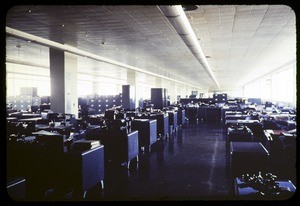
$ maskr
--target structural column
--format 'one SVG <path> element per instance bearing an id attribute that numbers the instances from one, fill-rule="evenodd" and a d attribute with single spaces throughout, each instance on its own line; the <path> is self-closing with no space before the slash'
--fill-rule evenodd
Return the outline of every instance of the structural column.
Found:
<path id="1" fill-rule="evenodd" d="M 127 84 L 130 85 L 129 89 L 129 93 L 130 99 L 132 99 L 134 103 L 134 105 L 132 107 L 136 108 L 138 105 L 137 93 L 137 89 L 136 84 L 137 86 L 136 72 L 131 70 L 127 70 Z"/>
<path id="2" fill-rule="evenodd" d="M 173 83 L 175 84 L 174 91 L 174 100 L 176 103 L 178 99 L 178 95 L 180 95 L 180 87 L 178 83 Z"/>
<path id="3" fill-rule="evenodd" d="M 77 117 L 78 115 L 78 106 L 77 83 L 77 56 L 60 50 L 50 48 L 50 75 L 51 83 L 50 81 L 51 89 L 51 94 L 50 101 L 51 105 L 50 109 L 54 112 L 60 113 L 73 114 Z"/>
<path id="4" fill-rule="evenodd" d="M 176 102 L 176 86 L 175 82 L 171 82 L 170 80 L 169 84 L 169 88 L 168 92 L 169 90 L 170 101 L 171 105 L 175 100 Z"/>

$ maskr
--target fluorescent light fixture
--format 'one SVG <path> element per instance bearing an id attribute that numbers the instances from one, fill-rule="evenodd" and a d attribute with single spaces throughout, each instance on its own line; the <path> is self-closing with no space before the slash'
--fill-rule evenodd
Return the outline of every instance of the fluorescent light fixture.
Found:
<path id="1" fill-rule="evenodd" d="M 6 33 L 12 36 L 14 36 L 22 39 L 29 40 L 38 44 L 44 45 L 48 47 L 57 49 L 77 55 L 85 57 L 113 65 L 132 70 L 150 75 L 171 81 L 175 82 L 192 87 L 194 87 L 198 88 L 200 87 L 194 85 L 164 76 L 151 72 L 132 66 L 123 63 L 110 59 L 91 53 L 81 50 L 72 46 L 66 44 L 62 44 L 46 39 L 24 32 L 8 27 L 6 27 Z"/>
<path id="2" fill-rule="evenodd" d="M 184 12 L 183 8 L 179 5 L 174 5 L 176 6 L 158 6 L 161 11 L 167 18 L 171 24 L 180 36 L 190 50 L 194 55 L 199 62 L 210 77 L 220 91 L 220 89 L 219 85 L 204 54 L 198 40 L 195 35 L 193 30 Z"/>

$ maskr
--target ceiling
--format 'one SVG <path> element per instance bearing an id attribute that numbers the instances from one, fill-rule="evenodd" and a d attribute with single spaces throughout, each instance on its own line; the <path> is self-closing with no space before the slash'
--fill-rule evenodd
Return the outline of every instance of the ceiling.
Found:
<path id="1" fill-rule="evenodd" d="M 163 76 L 213 91 L 217 91 L 217 87 L 194 56 L 168 20 L 156 5 L 126 5 L 122 6 L 94 5 L 27 5 L 12 7 L 7 13 L 5 26 L 56 42 L 73 46 L 81 50 L 123 63 Z M 296 60 L 296 26 L 295 13 L 290 7 L 283 5 L 199 5 L 197 10 L 185 11 L 187 17 L 222 91 L 240 89 L 243 85 L 271 71 Z M 49 51 L 47 47 L 8 35 L 6 35 L 6 60 L 42 65 L 49 68 Z M 82 57 L 78 59 L 78 72 L 96 74 L 123 79 L 127 74 L 126 69 Z M 149 81 L 154 84 L 155 79 L 149 77 Z M 139 81 L 145 81 L 144 77 Z"/>

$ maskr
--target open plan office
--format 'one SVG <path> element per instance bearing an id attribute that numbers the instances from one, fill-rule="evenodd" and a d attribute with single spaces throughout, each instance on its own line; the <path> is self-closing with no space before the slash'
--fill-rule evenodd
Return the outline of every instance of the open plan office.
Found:
<path id="1" fill-rule="evenodd" d="M 296 193 L 296 142 L 297 134 L 296 61 L 296 16 L 293 8 L 283 4 L 258 4 L 254 5 L 15 5 L 7 10 L 5 28 L 6 136 L 5 140 L 6 156 L 6 197 L 9 201 L 42 202 L 55 201 L 74 202 L 147 201 L 252 200 L 267 200 L 284 201 L 292 198 Z"/>

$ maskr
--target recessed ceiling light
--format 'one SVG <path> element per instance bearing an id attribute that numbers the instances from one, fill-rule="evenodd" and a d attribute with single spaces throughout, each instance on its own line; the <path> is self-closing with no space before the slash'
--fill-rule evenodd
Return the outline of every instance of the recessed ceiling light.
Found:
<path id="1" fill-rule="evenodd" d="M 30 10 L 29 8 L 28 13 L 31 13 L 31 9 Z"/>
<path id="2" fill-rule="evenodd" d="M 63 24 L 60 26 L 64 27 L 66 25 Z"/>

